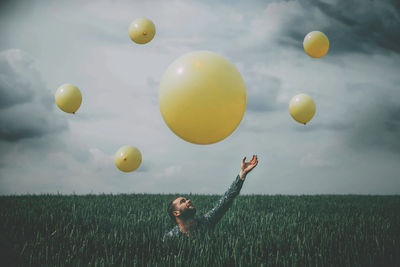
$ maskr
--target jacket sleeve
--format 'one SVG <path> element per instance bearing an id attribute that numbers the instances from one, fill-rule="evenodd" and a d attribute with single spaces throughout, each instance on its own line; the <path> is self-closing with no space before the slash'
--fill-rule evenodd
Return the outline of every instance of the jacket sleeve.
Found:
<path id="1" fill-rule="evenodd" d="M 175 226 L 172 230 L 164 234 L 162 241 L 165 242 L 168 240 L 170 240 L 179 235 L 180 231 L 178 227 L 179 226 Z"/>
<path id="2" fill-rule="evenodd" d="M 238 175 L 235 180 L 228 189 L 218 202 L 216 206 L 214 208 L 204 215 L 204 217 L 208 222 L 210 225 L 210 227 L 214 227 L 219 221 L 223 216 L 225 213 L 232 205 L 234 198 L 239 194 L 243 184 L 243 180 L 240 179 L 239 175 Z"/>
<path id="3" fill-rule="evenodd" d="M 165 242 L 171 239 L 172 237 L 173 239 L 173 235 L 171 231 L 169 232 L 168 232 L 163 236 L 162 241 Z"/>

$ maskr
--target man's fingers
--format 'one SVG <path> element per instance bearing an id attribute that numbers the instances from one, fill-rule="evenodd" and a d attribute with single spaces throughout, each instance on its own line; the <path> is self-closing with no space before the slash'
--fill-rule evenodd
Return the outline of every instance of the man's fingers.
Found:
<path id="1" fill-rule="evenodd" d="M 258 159 L 256 154 L 253 154 L 251 160 L 248 162 L 247 163 L 245 162 L 246 158 L 245 156 L 242 160 L 242 166 L 247 166 L 245 165 L 249 166 L 249 164 L 252 168 L 258 164 Z"/>
<path id="2" fill-rule="evenodd" d="M 258 161 L 257 155 L 254 155 L 254 161 L 257 165 Z"/>
<path id="3" fill-rule="evenodd" d="M 253 155 L 252 162 L 251 163 L 253 166 L 254 168 L 258 163 L 257 155 Z"/>

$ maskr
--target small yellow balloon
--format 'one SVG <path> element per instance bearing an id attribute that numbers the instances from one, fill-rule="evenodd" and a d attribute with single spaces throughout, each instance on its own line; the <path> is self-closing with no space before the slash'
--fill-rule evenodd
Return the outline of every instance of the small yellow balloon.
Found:
<path id="1" fill-rule="evenodd" d="M 74 114 L 79 108 L 82 102 L 82 95 L 79 89 L 79 88 L 72 84 L 62 84 L 57 90 L 55 94 L 55 98 L 57 106 L 62 110 L 65 112 Z"/>
<path id="2" fill-rule="evenodd" d="M 140 165 L 142 160 L 142 156 L 140 152 L 136 147 L 127 145 L 129 146 L 124 146 L 119 149 L 116 153 L 114 158 L 115 164 L 118 168 L 120 170 L 126 172 L 130 172 L 136 170 Z"/>
<path id="3" fill-rule="evenodd" d="M 319 31 L 312 31 L 306 35 L 303 42 L 303 46 L 306 53 L 310 56 L 314 58 L 320 58 L 322 57 L 328 52 L 329 48 L 329 41 L 326 35 L 323 33 Z"/>
<path id="4" fill-rule="evenodd" d="M 154 23 L 150 20 L 146 18 L 138 18 L 131 23 L 129 29 L 129 35 L 132 40 L 136 43 L 141 44 L 145 44 L 149 42 L 154 38 L 156 31 Z"/>
<path id="5" fill-rule="evenodd" d="M 241 75 L 234 65 L 224 57 L 213 52 L 207 51 L 196 51 L 184 55 L 175 60 L 166 70 L 160 82 L 159 95 L 159 104 L 161 113 L 165 122 L 172 131 L 181 138 L 189 142 L 197 144 L 210 144 L 218 142 L 230 135 L 237 127 L 242 120 L 246 107 L 246 88 Z"/>
<path id="6" fill-rule="evenodd" d="M 291 115 L 296 121 L 300 123 L 305 124 L 310 121 L 313 117 L 316 111 L 316 106 L 314 101 L 309 95 L 303 94 L 298 94 L 291 99 L 289 106 L 289 111 Z"/>

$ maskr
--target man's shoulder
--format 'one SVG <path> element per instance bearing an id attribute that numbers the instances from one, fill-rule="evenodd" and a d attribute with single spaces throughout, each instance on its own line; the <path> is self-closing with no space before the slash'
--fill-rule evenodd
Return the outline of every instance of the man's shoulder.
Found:
<path id="1" fill-rule="evenodd" d="M 180 233 L 180 231 L 178 225 L 177 225 L 164 235 L 163 240 L 164 241 L 170 238 L 178 236 Z"/>
<path id="2" fill-rule="evenodd" d="M 177 235 L 181 232 L 178 226 L 179 225 L 174 225 L 176 226 L 172 228 L 172 230 L 167 233 L 167 234 L 171 236 L 176 235 Z"/>

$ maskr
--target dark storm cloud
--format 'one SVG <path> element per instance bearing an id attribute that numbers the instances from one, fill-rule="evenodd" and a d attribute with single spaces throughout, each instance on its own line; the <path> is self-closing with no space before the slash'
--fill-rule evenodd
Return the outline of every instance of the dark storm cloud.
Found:
<path id="1" fill-rule="evenodd" d="M 19 63 L 21 65 L 26 65 L 30 64 L 29 60 L 26 58 L 15 59 L 19 54 L 15 52 L 13 56 L 9 53 L 5 53 L 3 52 L 0 56 L 0 110 L 17 104 L 29 102 L 33 99 L 34 91 L 31 85 L 24 75 L 22 78 L 18 73 L 17 67 L 15 63 Z"/>
<path id="2" fill-rule="evenodd" d="M 22 1 L 10 0 L 3 0 L 1 1 L 0 2 L 0 14 L 2 18 L 11 12 L 15 11 L 21 4 Z M 29 1 L 28 2 L 29 4 Z"/>
<path id="3" fill-rule="evenodd" d="M 380 86 L 367 83 L 347 83 L 346 93 L 353 100 L 353 104 L 345 107 L 346 111 L 345 116 L 340 119 L 331 120 L 326 118 L 317 120 L 314 118 L 310 123 L 303 127 L 296 124 L 291 125 L 292 130 L 298 132 L 313 132 L 317 131 L 330 132 L 336 132 L 338 135 L 343 136 L 347 146 L 361 152 L 373 151 L 377 150 L 400 154 L 400 94 L 393 85 Z"/>
<path id="4" fill-rule="evenodd" d="M 353 125 L 348 134 L 348 140 L 349 146 L 362 151 L 379 149 L 389 151 L 400 155 L 400 94 L 396 90 L 384 92 L 379 86 L 369 86 L 365 84 L 351 84 L 352 90 L 358 86 L 364 88 L 363 94 L 349 111 L 350 115 L 348 121 Z"/>
<path id="5" fill-rule="evenodd" d="M 54 98 L 41 81 L 39 72 L 34 68 L 32 59 L 20 50 L 15 49 L 1 52 L 0 55 L 0 117 L 0 140 L 14 142 L 26 138 L 40 137 L 46 134 L 61 131 L 67 127 L 66 120 L 54 111 Z"/>
<path id="6" fill-rule="evenodd" d="M 65 121 L 61 121 L 49 110 L 39 103 L 34 103 L 34 102 L 14 106 L 2 111 L 0 115 L 0 140 L 3 140 L 13 142 L 25 138 L 41 137 L 46 134 L 60 131 L 66 128 Z"/>
<path id="7" fill-rule="evenodd" d="M 289 39 L 280 39 L 280 42 L 302 48 L 302 43 L 305 36 L 309 31 L 318 30 L 324 32 L 328 37 L 330 41 L 330 53 L 353 52 L 362 52 L 366 53 L 377 52 L 392 51 L 398 53 L 400 52 L 400 6 L 398 1 L 355 1 L 339 0 L 332 3 L 328 3 L 316 0 L 300 1 L 304 11 L 300 15 L 292 17 L 284 25 L 283 32 L 287 32 L 282 36 L 289 36 Z M 315 15 L 316 11 L 320 11 L 324 16 L 322 21 L 320 16 Z M 307 12 L 314 10 L 314 16 Z"/>

